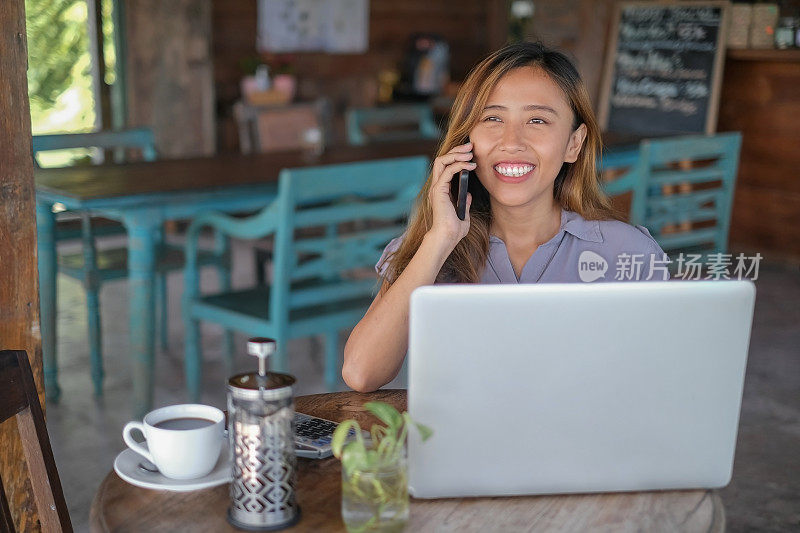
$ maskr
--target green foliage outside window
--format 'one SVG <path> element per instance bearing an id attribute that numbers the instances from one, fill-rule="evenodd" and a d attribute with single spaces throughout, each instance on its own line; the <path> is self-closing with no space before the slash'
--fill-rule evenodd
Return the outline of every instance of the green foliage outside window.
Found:
<path id="1" fill-rule="evenodd" d="M 91 76 L 87 21 L 87 8 L 85 0 L 26 0 L 26 12 L 28 55 L 28 83 L 33 129 L 34 133 L 77 131 L 90 131 L 93 127 L 95 118 Z"/>
<path id="2" fill-rule="evenodd" d="M 87 132 L 95 129 L 96 114 L 93 94 L 89 35 L 87 19 L 88 13 L 86 0 L 26 0 L 26 14 L 28 57 L 28 86 L 33 134 L 50 133 Z M 115 81 L 112 12 L 114 0 L 101 0 L 106 70 L 105 82 L 112 85 Z M 42 153 L 38 161 L 44 166 L 61 166 L 89 155 L 89 150 L 68 150 L 70 151 Z"/>

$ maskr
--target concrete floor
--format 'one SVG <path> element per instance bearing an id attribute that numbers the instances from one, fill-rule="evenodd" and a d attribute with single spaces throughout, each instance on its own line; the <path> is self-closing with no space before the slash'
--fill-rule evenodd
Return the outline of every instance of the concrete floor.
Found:
<path id="1" fill-rule="evenodd" d="M 732 483 L 721 492 L 726 509 L 729 531 L 800 531 L 800 304 L 800 274 L 796 265 L 764 262 L 757 285 L 758 294 Z M 112 467 L 115 456 L 125 448 L 120 431 L 131 416 L 129 398 L 132 386 L 128 370 L 127 284 L 121 281 L 105 285 L 101 295 L 104 359 L 107 368 L 103 399 L 93 399 L 89 369 L 84 295 L 78 282 L 59 276 L 58 352 L 62 398 L 59 404 L 47 404 L 48 429 L 75 531 L 88 531 L 89 508 L 96 489 Z M 183 285 L 180 272 L 169 276 L 170 350 L 157 353 L 155 406 L 186 402 L 182 360 L 183 340 L 179 306 Z M 303 338 L 290 344 L 291 372 L 298 378 L 297 395 L 324 392 L 320 345 Z M 206 325 L 203 338 L 205 367 L 203 403 L 224 407 L 226 371 L 222 362 L 220 329 Z M 234 286 L 247 286 L 254 277 L 250 252 L 244 245 L 234 245 Z M 252 370 L 255 362 L 244 354 L 245 337 L 238 337 L 235 371 Z M 210 290 L 217 284 L 213 271 L 206 271 L 201 279 L 204 287 Z"/>

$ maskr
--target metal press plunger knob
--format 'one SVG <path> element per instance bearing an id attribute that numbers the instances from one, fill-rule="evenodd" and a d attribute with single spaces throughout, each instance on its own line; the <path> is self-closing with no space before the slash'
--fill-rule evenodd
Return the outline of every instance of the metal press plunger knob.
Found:
<path id="1" fill-rule="evenodd" d="M 276 342 L 274 339 L 266 338 L 252 338 L 248 340 L 247 348 L 248 354 L 259 358 L 259 368 L 258 372 L 260 376 L 265 377 L 267 370 L 267 358 L 276 351 Z"/>

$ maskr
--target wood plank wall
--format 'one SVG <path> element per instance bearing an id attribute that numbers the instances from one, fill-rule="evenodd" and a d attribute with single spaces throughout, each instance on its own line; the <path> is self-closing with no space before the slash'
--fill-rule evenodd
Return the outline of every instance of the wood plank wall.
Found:
<path id="1" fill-rule="evenodd" d="M 731 247 L 770 254 L 778 253 L 785 259 L 800 258 L 800 181 L 798 174 L 800 163 L 800 54 L 792 61 L 727 59 L 722 87 L 721 105 L 718 123 L 720 131 L 742 131 L 743 139 L 730 234 Z"/>
<path id="2" fill-rule="evenodd" d="M 729 58 L 725 61 L 717 131 L 743 131 L 743 143 L 729 240 L 731 250 L 766 253 L 773 258 L 794 259 L 800 257 L 800 182 L 797 178 L 797 170 L 800 166 L 800 151 L 798 147 L 800 128 L 797 118 L 800 114 L 800 58 L 793 61 L 771 61 L 767 59 L 738 60 Z M 614 0 L 536 0 L 536 11 L 528 32 L 528 39 L 540 39 L 547 44 L 565 51 L 574 58 L 597 110 L 603 63 L 606 51 Z M 781 1 L 783 14 L 791 14 L 800 9 L 800 0 Z"/>
<path id="3" fill-rule="evenodd" d="M 599 108 L 597 100 L 599 96 L 602 73 L 614 4 L 614 0 L 536 0 L 535 5 L 535 13 L 532 21 L 529 25 L 526 37 L 530 40 L 541 40 L 544 44 L 558 49 L 564 52 L 573 60 L 585 83 L 596 113 Z"/>
<path id="4" fill-rule="evenodd" d="M 211 0 L 125 0 L 128 83 L 128 126 L 145 126 L 153 128 L 159 155 L 165 157 L 184 157 L 214 153 L 216 146 L 211 48 Z M 236 5 L 236 0 L 225 0 Z"/>
<path id="5" fill-rule="evenodd" d="M 30 114 L 27 93 L 27 47 L 25 25 L 24 0 L 3 0 L 0 5 L 0 118 L 0 349 L 25 349 L 29 355 L 40 399 L 44 404 L 41 343 L 39 328 L 38 282 L 36 256 L 36 231 Z M 36 531 L 40 530 L 28 472 L 16 426 L 17 421 L 13 418 L 0 425 L 0 472 L 18 532 Z"/>
<path id="6" fill-rule="evenodd" d="M 299 80 L 298 97 L 310 99 L 323 94 L 332 100 L 335 114 L 341 116 L 348 106 L 373 105 L 377 94 L 377 74 L 381 69 L 396 68 L 402 60 L 409 35 L 414 32 L 434 32 L 447 39 L 451 47 L 451 71 L 453 79 L 462 79 L 473 65 L 490 51 L 502 45 L 506 38 L 506 4 L 504 0 L 444 0 L 433 2 L 426 0 L 370 0 L 369 51 L 363 54 L 295 53 L 295 69 Z M 213 0 L 213 49 L 214 77 L 219 125 L 219 151 L 238 151 L 238 139 L 230 107 L 240 96 L 239 81 L 243 74 L 240 62 L 256 55 L 256 29 L 257 7 L 256 0 Z M 343 125 L 340 121 L 334 132 L 337 142 L 345 139 Z"/>
<path id="7" fill-rule="evenodd" d="M 222 152 L 238 151 L 238 136 L 230 108 L 238 98 L 242 62 L 255 56 L 257 0 L 176 0 L 166 3 L 155 0 L 127 0 L 130 12 L 136 10 L 134 38 L 129 38 L 131 50 L 141 46 L 147 51 L 132 54 L 131 64 L 140 63 L 141 79 L 132 83 L 131 92 L 143 91 L 134 124 L 160 123 L 155 131 L 181 146 L 165 151 L 169 154 L 189 154 L 199 142 L 208 151 L 208 133 L 199 141 L 195 133 L 210 127 L 207 117 L 216 122 L 217 149 Z M 800 227 L 800 190 L 794 177 L 799 152 L 790 143 L 797 130 L 789 123 L 797 112 L 797 79 L 786 77 L 785 67 L 754 61 L 727 61 L 722 91 L 719 131 L 740 130 L 745 132 L 741 166 L 731 232 L 731 243 L 751 250 L 761 246 L 800 256 L 799 234 L 791 229 Z M 362 54 L 331 55 L 316 53 L 295 54 L 295 70 L 300 80 L 299 97 L 309 99 L 323 94 L 331 99 L 336 117 L 334 143 L 345 140 L 341 117 L 348 106 L 372 105 L 376 97 L 378 71 L 400 65 L 408 35 L 414 31 L 439 33 L 451 43 L 451 70 L 453 79 L 460 80 L 479 59 L 505 42 L 507 22 L 505 0 L 403 0 L 370 0 L 369 52 Z M 603 64 L 614 0 L 539 0 L 526 37 L 561 49 L 574 59 L 597 110 Z M 210 2 L 211 52 L 213 71 L 214 110 L 209 114 L 208 90 L 197 104 L 195 81 L 189 82 L 191 70 L 180 65 L 205 65 L 202 52 L 204 45 L 198 29 L 203 27 L 205 3 Z M 740 103 L 745 101 L 770 117 L 759 126 L 736 111 Z M 177 63 L 156 59 L 166 49 L 185 58 Z M 182 110 L 164 114 L 173 104 Z M 800 5 L 798 0 L 789 1 L 787 9 Z M 196 20 L 176 24 L 181 17 Z M 202 127 L 195 119 L 203 116 Z"/>

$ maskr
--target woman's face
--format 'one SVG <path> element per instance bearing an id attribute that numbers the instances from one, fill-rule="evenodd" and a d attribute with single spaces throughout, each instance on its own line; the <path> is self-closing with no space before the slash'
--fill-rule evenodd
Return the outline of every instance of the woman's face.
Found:
<path id="1" fill-rule="evenodd" d="M 491 196 L 493 206 L 497 204 L 508 207 L 528 206 L 544 199 L 552 202 L 554 182 L 564 162 L 575 162 L 586 134 L 586 127 L 583 123 L 573 132 L 573 114 L 563 91 L 539 69 L 534 67 L 521 67 L 511 71 L 501 78 L 491 93 L 477 125 L 471 130 L 470 139 L 473 144 L 474 159 L 477 164 L 475 171 L 478 177 Z"/>

